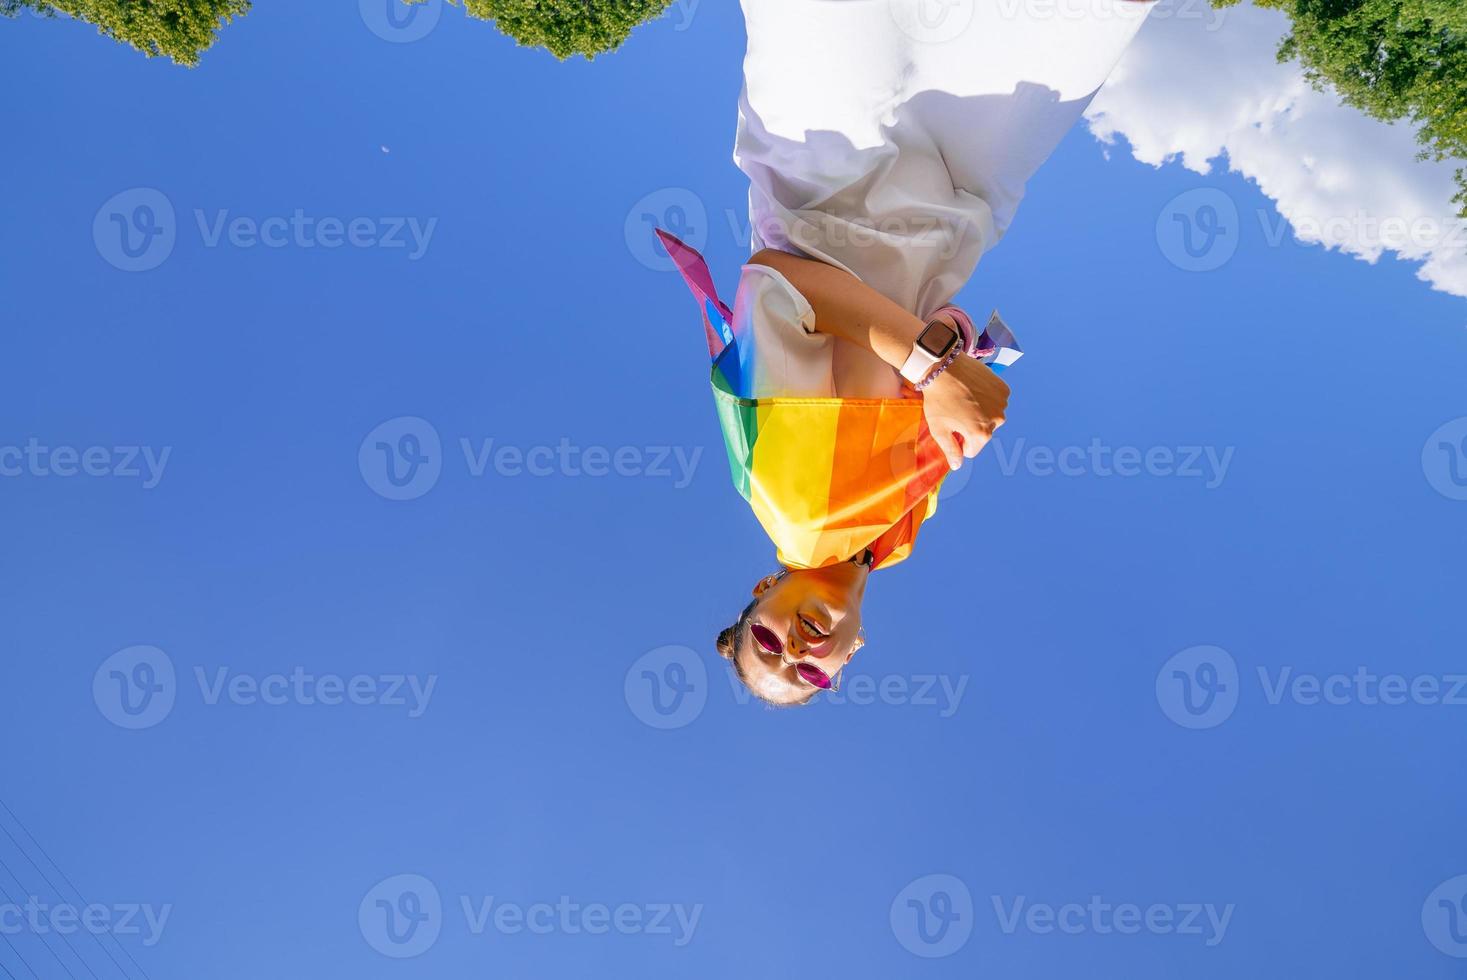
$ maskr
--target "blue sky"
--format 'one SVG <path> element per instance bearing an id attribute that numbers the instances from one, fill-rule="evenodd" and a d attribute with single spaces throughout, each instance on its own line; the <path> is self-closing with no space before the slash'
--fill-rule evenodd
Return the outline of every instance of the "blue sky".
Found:
<path id="1" fill-rule="evenodd" d="M 840 702 L 775 713 L 739 698 L 711 644 L 774 556 L 728 483 L 691 300 L 640 231 L 649 216 L 686 223 L 728 291 L 744 254 L 743 181 L 730 160 L 743 36 L 733 4 L 679 7 L 612 57 L 560 65 L 445 6 L 424 36 L 408 42 L 354 4 L 255 9 L 192 72 L 140 57 L 68 22 L 0 21 L 10 188 L 1 198 L 0 503 L 6 754 L 0 812 L 1 966 L 17 977 L 303 976 L 851 976 L 1014 977 L 1455 976 L 1467 944 L 1462 842 L 1461 545 L 1467 508 L 1464 304 L 1388 258 L 1374 265 L 1269 233 L 1276 205 L 1240 174 L 1152 166 L 1077 130 L 1035 181 L 1011 231 L 961 296 L 975 310 L 1000 306 L 1026 345 L 1004 434 L 952 487 L 912 561 L 877 577 L 866 603 L 869 636 Z M 22 923 L 26 898 L 81 907 L 60 872 L 100 909 L 88 929 Z M 1218 231 L 1187 253 L 1178 215 Z"/>

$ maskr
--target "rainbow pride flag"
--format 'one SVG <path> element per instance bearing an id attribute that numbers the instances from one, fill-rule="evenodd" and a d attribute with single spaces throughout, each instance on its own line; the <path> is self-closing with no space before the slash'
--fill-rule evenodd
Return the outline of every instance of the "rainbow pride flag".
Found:
<path id="1" fill-rule="evenodd" d="M 731 327 L 732 311 L 719 299 L 704 259 L 696 250 L 659 229 L 657 234 L 699 303 L 712 366 L 711 382 L 733 482 L 776 547 L 780 563 L 791 568 L 814 568 L 848 560 L 870 546 L 877 567 L 895 564 L 910 555 L 920 526 L 936 512 L 938 492 L 950 468 L 927 428 L 921 399 L 749 398 L 745 375 L 754 362 L 751 351 L 739 352 Z M 1001 369 L 1007 360 L 989 365 Z"/>

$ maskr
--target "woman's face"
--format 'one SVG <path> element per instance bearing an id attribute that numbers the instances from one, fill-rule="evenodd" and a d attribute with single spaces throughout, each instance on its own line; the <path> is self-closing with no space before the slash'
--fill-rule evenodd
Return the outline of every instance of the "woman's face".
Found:
<path id="1" fill-rule="evenodd" d="M 762 580 L 754 587 L 755 602 L 745 628 L 735 638 L 734 658 L 747 685 L 761 698 L 779 704 L 801 703 L 835 683 L 841 670 L 860 647 L 861 602 L 869 569 L 855 563 L 847 562 L 819 569 L 794 570 Z"/>

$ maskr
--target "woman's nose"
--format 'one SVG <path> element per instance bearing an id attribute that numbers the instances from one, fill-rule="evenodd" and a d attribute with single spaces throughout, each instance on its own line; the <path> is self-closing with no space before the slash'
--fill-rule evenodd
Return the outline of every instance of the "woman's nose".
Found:
<path id="1" fill-rule="evenodd" d="M 792 634 L 788 639 L 787 646 L 793 658 L 797 660 L 812 659 L 818 660 L 828 656 L 831 651 L 827 649 L 823 650 L 814 650 L 806 640 Z"/>

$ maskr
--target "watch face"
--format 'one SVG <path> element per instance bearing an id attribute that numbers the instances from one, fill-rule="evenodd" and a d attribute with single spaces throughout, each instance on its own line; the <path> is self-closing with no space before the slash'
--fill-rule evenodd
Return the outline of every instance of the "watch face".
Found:
<path id="1" fill-rule="evenodd" d="M 941 323 L 933 323 L 928 326 L 918 338 L 918 345 L 925 351 L 935 357 L 940 357 L 946 355 L 956 341 L 957 333 L 951 327 Z"/>

